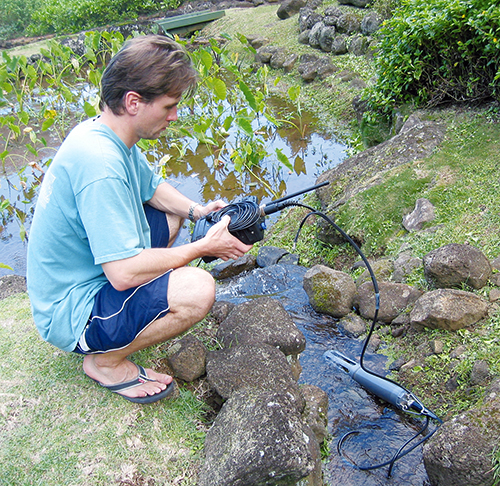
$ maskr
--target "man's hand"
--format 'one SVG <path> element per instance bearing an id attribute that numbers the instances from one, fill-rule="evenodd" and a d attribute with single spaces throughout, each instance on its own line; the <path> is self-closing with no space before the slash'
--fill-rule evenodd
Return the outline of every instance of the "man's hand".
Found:
<path id="1" fill-rule="evenodd" d="M 215 256 L 225 261 L 232 259 L 236 259 L 242 256 L 252 248 L 252 245 L 246 245 L 228 231 L 228 226 L 231 220 L 230 216 L 226 215 L 216 224 L 210 228 L 204 238 L 203 238 L 209 246 L 208 247 L 207 256 Z"/>
<path id="2" fill-rule="evenodd" d="M 221 200 L 216 200 L 210 202 L 204 206 L 200 205 L 196 206 L 194 210 L 194 214 L 195 220 L 197 220 L 207 216 L 209 213 L 220 210 L 228 204 Z"/>

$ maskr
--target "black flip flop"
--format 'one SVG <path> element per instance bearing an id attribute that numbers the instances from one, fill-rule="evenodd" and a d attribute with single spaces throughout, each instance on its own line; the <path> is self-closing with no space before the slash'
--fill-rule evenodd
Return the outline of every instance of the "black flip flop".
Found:
<path id="1" fill-rule="evenodd" d="M 107 385 L 95 380 L 101 386 L 113 392 L 118 394 L 126 400 L 136 403 L 144 404 L 153 403 L 169 396 L 172 395 L 175 389 L 174 380 L 169 384 L 166 389 L 154 395 L 148 395 L 144 397 L 129 397 L 124 395 L 119 392 L 141 385 L 146 382 L 151 381 L 158 381 L 148 377 L 145 369 L 141 366 L 134 363 L 138 369 L 139 373 L 135 379 L 121 383 L 112 385 Z"/>

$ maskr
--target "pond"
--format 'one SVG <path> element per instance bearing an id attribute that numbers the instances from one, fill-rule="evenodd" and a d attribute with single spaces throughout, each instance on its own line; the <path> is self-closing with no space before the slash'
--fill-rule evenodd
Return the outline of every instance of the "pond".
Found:
<path id="1" fill-rule="evenodd" d="M 217 198 L 230 202 L 249 196 L 255 196 L 260 203 L 265 203 L 284 195 L 297 192 L 313 185 L 320 174 L 326 170 L 336 165 L 345 158 L 347 147 L 328 133 L 321 133 L 314 130 L 316 121 L 311 115 L 303 113 L 301 119 L 307 128 L 300 133 L 295 127 L 271 130 L 269 123 L 254 128 L 261 131 L 264 139 L 273 150 L 279 149 L 294 163 L 293 171 L 280 164 L 272 154 L 265 158 L 250 171 L 236 172 L 230 161 L 220 161 L 206 145 L 187 140 L 183 141 L 185 154 L 181 157 L 176 157 L 178 149 L 172 146 L 172 139 L 162 138 L 147 151 L 147 157 L 157 172 L 163 174 L 166 180 L 181 192 L 197 202 L 204 203 Z M 0 268 L 0 276 L 12 274 L 26 276 L 26 243 L 20 237 L 20 221 L 23 223 L 29 238 L 29 229 L 37 193 L 30 186 L 40 172 L 27 169 L 24 174 L 27 179 L 27 185 L 14 173 L 0 178 L 0 202 L 6 198 L 15 206 L 16 217 L 5 212 L 0 220 L 0 262 L 12 267 L 15 272 Z M 186 243 L 191 239 L 187 224 L 180 233 L 177 244 Z M 280 215 L 276 214 L 267 219 L 268 227 Z M 284 109 L 277 104 L 276 109 Z"/>

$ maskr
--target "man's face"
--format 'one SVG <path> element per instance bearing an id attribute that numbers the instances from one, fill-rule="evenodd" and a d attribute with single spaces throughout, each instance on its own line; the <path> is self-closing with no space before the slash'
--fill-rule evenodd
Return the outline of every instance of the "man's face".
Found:
<path id="1" fill-rule="evenodd" d="M 177 108 L 180 98 L 173 98 L 168 95 L 164 95 L 157 98 L 152 102 L 148 103 L 141 101 L 137 115 L 135 128 L 139 138 L 147 139 L 156 140 L 171 122 L 177 120 Z"/>

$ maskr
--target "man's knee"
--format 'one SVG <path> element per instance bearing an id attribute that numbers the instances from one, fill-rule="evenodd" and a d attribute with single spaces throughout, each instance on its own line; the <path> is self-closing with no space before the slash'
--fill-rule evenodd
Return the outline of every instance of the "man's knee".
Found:
<path id="1" fill-rule="evenodd" d="M 170 308 L 174 311 L 183 307 L 197 314 L 203 318 L 211 308 L 215 300 L 215 283 L 213 278 L 209 273 L 202 269 L 195 267 L 183 267 L 173 271 L 170 276 L 169 282 L 168 299 Z"/>

